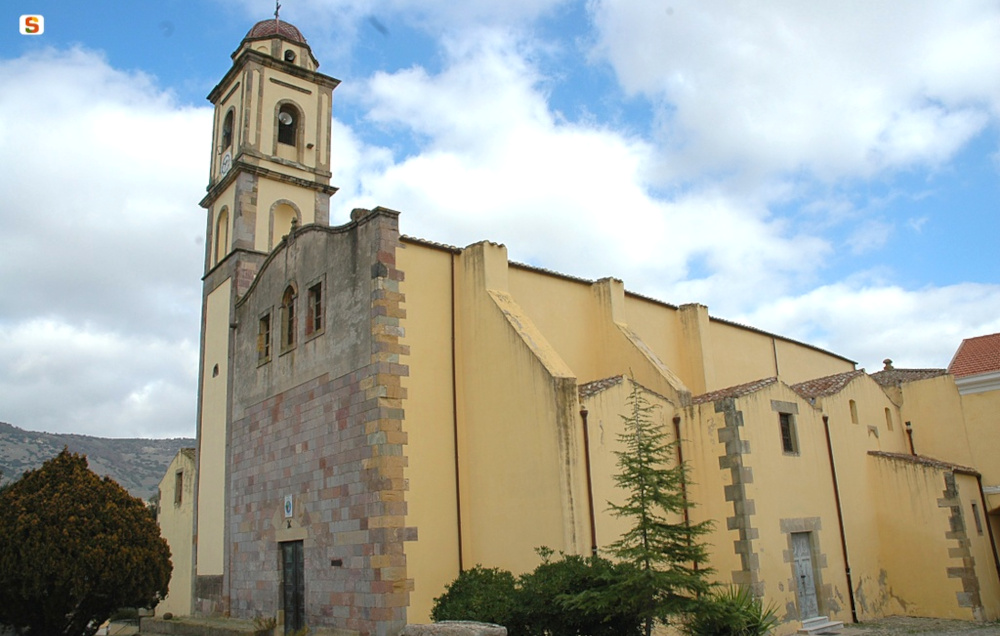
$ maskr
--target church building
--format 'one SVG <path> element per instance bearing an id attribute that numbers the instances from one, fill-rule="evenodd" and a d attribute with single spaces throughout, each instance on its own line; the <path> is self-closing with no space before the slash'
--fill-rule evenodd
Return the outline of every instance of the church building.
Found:
<path id="1" fill-rule="evenodd" d="M 870 375 L 842 355 L 710 315 L 702 304 L 675 305 L 629 292 L 618 279 L 585 280 L 509 261 L 505 246 L 483 241 L 461 249 L 402 235 L 405 214 L 383 208 L 354 210 L 345 225 L 331 226 L 332 100 L 339 81 L 324 73 L 299 29 L 273 18 L 253 25 L 233 55 L 232 67 L 208 96 L 215 108 L 209 186 L 201 204 L 207 212 L 196 462 L 192 496 L 164 506 L 163 518 L 192 507 L 191 533 L 183 584 L 170 587 L 172 614 L 275 617 L 284 631 L 308 627 L 312 633 L 394 636 L 408 623 L 428 623 L 433 600 L 463 570 L 480 564 L 521 573 L 535 568 L 539 545 L 570 554 L 598 553 L 621 535 L 627 523 L 608 514 L 608 502 L 624 498 L 613 482 L 628 394 L 640 390 L 690 470 L 691 520 L 714 520 L 707 542 L 717 582 L 744 585 L 779 608 L 780 634 L 829 623 L 864 621 L 895 614 L 985 620 L 1000 618 L 997 542 L 1000 525 L 1000 335 L 965 341 L 949 371 L 886 368 Z"/>

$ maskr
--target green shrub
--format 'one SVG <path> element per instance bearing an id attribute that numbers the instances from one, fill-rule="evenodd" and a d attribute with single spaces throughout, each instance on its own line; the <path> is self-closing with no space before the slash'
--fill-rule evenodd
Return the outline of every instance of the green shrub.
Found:
<path id="1" fill-rule="evenodd" d="M 509 636 L 636 636 L 642 632 L 638 606 L 633 598 L 620 584 L 628 578 L 628 564 L 615 564 L 604 558 L 561 555 L 558 560 L 551 560 L 552 551 L 543 548 L 538 551 L 544 560 L 535 570 L 516 579 L 509 571 L 478 567 L 461 574 L 435 602 L 431 615 L 432 620 L 470 620 L 500 624 L 507 627 Z"/>
<path id="2" fill-rule="evenodd" d="M 485 622 L 508 626 L 513 622 L 515 611 L 516 582 L 514 576 L 508 571 L 495 568 L 485 568 L 478 564 L 475 568 L 462 572 L 457 579 L 447 586 L 444 594 L 436 598 L 431 615 L 433 621 L 456 620 L 468 620 Z"/>
<path id="3" fill-rule="evenodd" d="M 765 636 L 778 624 L 775 607 L 771 603 L 765 607 L 762 600 L 754 596 L 749 587 L 730 587 L 719 590 L 699 600 L 695 608 L 686 618 L 682 625 L 682 631 L 691 636 Z"/>
<path id="4" fill-rule="evenodd" d="M 615 591 L 621 589 L 621 582 L 627 579 L 628 564 L 614 564 L 605 558 L 561 555 L 559 560 L 549 560 L 549 550 L 539 550 L 544 562 L 532 572 L 521 577 L 518 592 L 518 632 L 530 636 L 630 636 L 642 633 L 637 603 Z"/>

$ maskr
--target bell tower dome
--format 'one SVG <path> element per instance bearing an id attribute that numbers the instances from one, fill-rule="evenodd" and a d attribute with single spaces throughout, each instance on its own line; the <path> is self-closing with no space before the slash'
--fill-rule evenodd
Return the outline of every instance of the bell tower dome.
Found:
<path id="1" fill-rule="evenodd" d="M 330 185 L 330 155 L 332 92 L 340 81 L 317 71 L 319 64 L 299 28 L 276 18 L 255 23 L 232 55 L 233 66 L 207 97 L 215 106 L 209 186 L 201 204 L 209 213 L 206 272 L 219 265 L 234 248 L 267 253 L 287 234 L 292 224 L 329 224 L 329 198 L 337 189 Z"/>

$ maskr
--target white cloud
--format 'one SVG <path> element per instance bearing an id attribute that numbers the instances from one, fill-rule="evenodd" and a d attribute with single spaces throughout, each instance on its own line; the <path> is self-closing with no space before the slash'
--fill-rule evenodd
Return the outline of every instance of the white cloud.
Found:
<path id="1" fill-rule="evenodd" d="M 343 209 L 380 204 L 402 210 L 403 232 L 461 245 L 485 239 L 507 243 L 512 258 L 587 277 L 621 276 L 634 288 L 657 292 L 706 291 L 707 287 L 725 285 L 741 291 L 718 295 L 748 300 L 756 284 L 784 290 L 788 280 L 812 274 L 829 248 L 820 237 L 798 234 L 770 213 L 760 197 L 738 195 L 708 186 L 665 199 L 651 194 L 646 174 L 656 151 L 648 142 L 601 126 L 565 122 L 552 115 L 540 86 L 545 80 L 525 59 L 515 42 L 495 34 L 477 39 L 478 47 L 452 47 L 446 68 L 436 76 L 421 68 L 377 74 L 368 85 L 369 116 L 378 124 L 394 130 L 412 131 L 424 140 L 424 151 L 395 163 L 384 153 L 365 165 L 359 141 L 348 134 L 338 139 L 338 148 L 350 147 L 349 160 L 335 179 L 353 185 L 336 203 Z M 712 274 L 694 284 L 684 283 L 693 260 L 704 264 Z"/>
<path id="2" fill-rule="evenodd" d="M 888 241 L 895 228 L 892 224 L 880 219 L 867 219 L 856 228 L 847 239 L 847 243 L 853 254 L 857 255 L 866 253 L 883 247 Z"/>
<path id="3" fill-rule="evenodd" d="M 685 176 L 720 169 L 759 174 L 805 171 L 823 179 L 857 176 L 868 177 L 882 170 L 944 162 L 1000 112 L 1000 7 L 989 1 L 891 3 L 886 1 L 847 3 L 830 0 L 804 3 L 792 0 L 763 3 L 702 0 L 665 4 L 622 0 L 592 0 L 589 6 L 600 34 L 594 56 L 611 62 L 625 91 L 645 95 L 659 105 L 664 133 L 675 156 L 668 174 Z"/>
<path id="4" fill-rule="evenodd" d="M 526 27 L 543 16 L 551 15 L 564 5 L 570 4 L 571 0 L 509 0 L 502 2 L 491 0 L 467 0 L 459 3 L 449 0 L 383 0 L 376 4 L 368 0 L 304 0 L 288 4 L 280 16 L 301 27 L 312 46 L 322 48 L 349 63 L 349 51 L 365 38 L 375 38 L 391 46 L 397 46 L 392 39 L 395 35 L 392 30 L 393 23 L 399 23 L 438 38 L 443 34 L 454 37 L 482 28 L 517 28 Z M 240 0 L 250 19 L 263 19 L 273 13 L 273 4 L 268 5 L 256 0 Z M 323 25 L 322 29 L 307 29 L 307 25 Z"/>
<path id="5" fill-rule="evenodd" d="M 882 359 L 891 358 L 897 368 L 945 368 L 963 338 L 1000 332 L 1000 285 L 967 283 L 910 290 L 896 286 L 858 280 L 849 280 L 819 287 L 798 296 L 787 296 L 764 302 L 738 320 L 793 338 L 821 346 L 856 360 L 871 372 L 882 369 Z"/>
<path id="6" fill-rule="evenodd" d="M 9 159 L 0 176 L 0 191 L 5 193 L 0 241 L 0 350 L 0 386 L 20 388 L 0 399 L 0 419 L 23 427 L 122 436 L 194 433 L 194 391 L 190 367 L 169 362 L 174 352 L 190 352 L 198 330 L 205 213 L 196 204 L 206 182 L 211 109 L 182 109 L 147 76 L 111 69 L 100 55 L 79 49 L 68 51 L 49 50 L 0 63 L 0 153 Z"/>
<path id="7" fill-rule="evenodd" d="M 193 436 L 195 397 L 191 391 L 197 380 L 198 344 L 190 340 L 165 340 L 149 334 L 126 336 L 118 332 L 102 331 L 91 325 L 80 326 L 49 319 L 32 319 L 10 327 L 0 326 L 0 402 L 3 406 L 2 420 L 30 429 L 118 437 L 172 437 Z"/>
<path id="8" fill-rule="evenodd" d="M 923 215 L 919 217 L 915 217 L 907 219 L 907 224 L 910 229 L 916 233 L 921 233 L 925 224 L 927 223 L 929 217 L 927 215 Z"/>

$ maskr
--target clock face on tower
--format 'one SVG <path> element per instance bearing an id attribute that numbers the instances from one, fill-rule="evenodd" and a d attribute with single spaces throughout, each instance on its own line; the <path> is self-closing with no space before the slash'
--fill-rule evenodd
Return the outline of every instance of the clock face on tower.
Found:
<path id="1" fill-rule="evenodd" d="M 232 166 L 232 159 L 231 152 L 227 151 L 222 157 L 221 166 L 221 172 L 222 176 L 227 175 L 230 170 Z"/>

